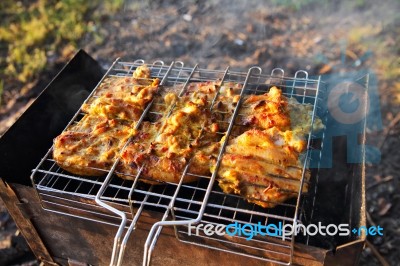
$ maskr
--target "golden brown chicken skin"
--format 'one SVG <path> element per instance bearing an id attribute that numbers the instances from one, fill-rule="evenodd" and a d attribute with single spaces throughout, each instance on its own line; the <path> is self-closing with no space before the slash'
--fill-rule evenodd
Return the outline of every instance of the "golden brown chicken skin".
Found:
<path id="1" fill-rule="evenodd" d="M 306 135 L 311 127 L 311 112 L 310 105 L 299 104 L 295 99 L 288 100 L 277 87 L 272 87 L 269 92 L 261 95 L 248 95 L 244 100 L 239 123 L 245 126 L 241 134 L 231 136 L 222 159 L 217 175 L 219 186 L 225 193 L 239 194 L 247 200 L 263 207 L 273 207 L 285 201 L 298 195 L 303 175 L 305 180 L 302 191 L 307 193 L 310 173 L 307 169 L 303 174 L 303 163 L 300 159 L 300 154 L 307 149 Z M 215 167 L 211 167 L 211 172 L 215 171 Z M 297 111 L 292 115 L 290 111 Z M 322 125 L 317 120 L 317 124 Z"/>
<path id="2" fill-rule="evenodd" d="M 85 115 L 82 120 L 69 128 L 60 135 L 54 139 L 53 154 L 53 158 L 61 168 L 75 174 L 89 176 L 95 176 L 104 175 L 107 170 L 109 170 L 117 157 L 121 148 L 133 132 L 131 124 L 126 121 L 89 115 Z"/>
<path id="3" fill-rule="evenodd" d="M 210 157 L 219 146 L 217 137 L 215 133 L 217 126 L 213 123 L 211 114 L 209 110 L 209 98 L 205 94 L 201 94 L 195 97 L 192 95 L 177 99 L 173 110 L 169 116 L 156 123 L 150 123 L 144 122 L 136 135 L 124 151 L 121 158 L 121 164 L 118 170 L 120 177 L 127 179 L 134 179 L 140 168 L 142 170 L 141 175 L 143 181 L 152 183 L 157 182 L 165 182 L 178 183 L 182 177 L 186 165 L 190 162 L 189 172 L 195 175 L 185 175 L 183 182 L 192 182 L 200 178 L 196 175 L 208 175 L 211 162 Z"/>
<path id="4" fill-rule="evenodd" d="M 224 134 L 232 118 L 233 111 L 239 101 L 242 85 L 231 82 L 193 82 L 184 87 L 177 86 L 160 92 L 158 79 L 152 79 L 150 69 L 140 66 L 131 77 L 110 77 L 104 80 L 94 95 L 81 109 L 86 113 L 83 119 L 69 128 L 55 139 L 53 156 L 58 165 L 72 173 L 91 176 L 104 174 L 103 169 L 108 170 L 116 159 L 120 159 L 116 172 L 120 178 L 134 180 L 140 172 L 140 180 L 152 184 L 172 183 L 197 181 L 201 176 L 210 176 L 215 170 L 216 160 L 225 139 Z M 307 192 L 310 173 L 307 169 L 303 174 L 303 163 L 300 158 L 307 148 L 306 138 L 311 128 L 311 118 L 312 106 L 298 103 L 295 99 L 287 99 L 279 88 L 271 87 L 268 93 L 244 96 L 239 113 L 229 139 L 217 173 L 218 183 L 223 192 L 241 195 L 248 201 L 264 207 L 273 207 L 289 199 L 297 196 L 303 176 L 305 180 L 302 192 Z M 150 109 L 149 116 L 134 130 L 137 121 L 141 116 L 148 103 L 153 100 L 154 104 Z M 323 127 L 321 120 L 316 118 L 314 124 L 315 131 Z M 187 174 L 184 175 L 185 168 L 189 165 Z M 121 150 L 128 140 L 126 147 Z"/>
<path id="5" fill-rule="evenodd" d="M 68 128 L 54 139 L 53 152 L 53 158 L 58 165 L 69 172 L 74 174 L 90 176 L 96 176 L 105 174 L 105 171 L 109 170 L 119 154 L 123 146 L 133 133 L 133 129 L 137 120 L 138 120 L 147 104 L 152 100 L 158 89 L 159 80 L 150 78 L 150 70 L 144 66 L 136 69 L 133 77 L 108 77 L 100 84 L 94 95 L 82 107 L 82 111 L 86 113 L 82 119 Z"/>
<path id="6" fill-rule="evenodd" d="M 104 116 L 110 118 L 115 118 L 134 121 L 138 120 L 147 104 L 151 101 L 158 90 L 159 80 L 146 78 L 140 79 L 129 77 L 113 77 L 105 80 L 98 90 L 94 97 L 91 98 L 87 103 L 82 106 L 82 111 L 93 115 Z"/>

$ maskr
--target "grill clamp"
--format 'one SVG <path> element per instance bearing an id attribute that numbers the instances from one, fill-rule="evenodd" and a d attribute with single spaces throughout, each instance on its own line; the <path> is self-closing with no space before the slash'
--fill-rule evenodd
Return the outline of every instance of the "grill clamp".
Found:
<path id="1" fill-rule="evenodd" d="M 114 241 L 110 265 L 121 265 L 127 244 L 143 212 L 149 209 L 160 213 L 163 217 L 152 226 L 147 238 L 144 249 L 143 266 L 150 265 L 153 250 L 164 226 L 173 226 L 177 237 L 180 241 L 232 253 L 281 264 L 292 264 L 295 238 L 290 236 L 284 241 L 276 237 L 266 237 L 249 241 L 242 236 L 223 238 L 204 235 L 191 237 L 188 233 L 188 225 L 199 223 L 211 224 L 236 222 L 254 224 L 260 222 L 265 225 L 272 223 L 292 224 L 302 222 L 303 202 L 302 188 L 305 182 L 304 177 L 310 159 L 310 151 L 314 134 L 311 126 L 298 196 L 294 201 L 283 203 L 272 209 L 267 209 L 245 202 L 240 196 L 223 193 L 214 187 L 214 183 L 222 157 L 245 94 L 267 92 L 272 85 L 278 85 L 287 97 L 296 97 L 301 103 L 309 103 L 313 105 L 312 124 L 318 111 L 320 98 L 319 91 L 321 82 L 320 77 L 312 80 L 305 71 L 297 71 L 293 77 L 285 77 L 283 70 L 279 68 L 273 69 L 270 75 L 264 75 L 260 67 L 252 67 L 245 73 L 232 71 L 228 68 L 224 71 L 202 69 L 198 67 L 186 67 L 179 61 L 166 65 L 160 60 L 148 65 L 153 76 L 161 79 L 160 87 L 173 86 L 182 86 L 180 97 L 189 82 L 219 81 L 221 85 L 225 82 L 234 82 L 242 84 L 240 99 L 230 119 L 228 129 L 221 133 L 226 136 L 218 156 L 214 173 L 210 176 L 199 176 L 199 181 L 194 184 L 183 184 L 183 178 L 188 172 L 190 161 L 186 166 L 179 183 L 158 186 L 139 183 L 141 169 L 133 181 L 117 178 L 115 172 L 119 159 L 117 159 L 105 177 L 89 178 L 72 175 L 59 167 L 52 158 L 52 148 L 50 148 L 38 165 L 32 172 L 31 179 L 44 209 L 54 212 L 117 226 L 118 228 Z M 142 59 L 131 62 L 124 62 L 117 59 L 112 65 L 85 102 L 91 97 L 104 79 L 109 76 L 123 77 L 132 75 L 136 68 L 146 63 Z M 151 106 L 155 104 L 153 99 L 147 106 L 136 125 L 136 130 L 149 113 Z M 71 200 L 82 207 L 79 216 L 68 211 Z M 66 128 L 78 121 L 82 111 L 78 110 Z M 216 244 L 202 244 L 202 238 L 206 238 Z M 217 97 L 216 95 L 211 104 L 211 110 Z M 128 145 L 128 140 L 121 151 Z"/>

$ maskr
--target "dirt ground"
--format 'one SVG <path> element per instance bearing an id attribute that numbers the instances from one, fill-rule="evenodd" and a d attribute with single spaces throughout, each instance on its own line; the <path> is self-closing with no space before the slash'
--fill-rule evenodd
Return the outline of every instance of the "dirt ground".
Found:
<path id="1" fill-rule="evenodd" d="M 379 148 L 382 155 L 379 163 L 367 165 L 367 216 L 369 225 L 379 225 L 385 228 L 384 237 L 368 237 L 368 242 L 361 259 L 361 265 L 396 265 L 400 258 L 400 192 L 399 188 L 400 152 L 400 120 L 399 109 L 400 86 L 398 82 L 400 65 L 398 61 L 394 61 L 394 65 L 385 61 L 391 58 L 399 58 L 400 1 L 356 1 L 352 4 L 345 1 L 324 1 L 318 4 L 311 1 L 299 1 L 302 5 L 277 5 L 277 1 L 224 1 L 217 1 L 170 1 L 126 1 L 121 10 L 112 16 L 104 16 L 95 26 L 101 38 L 88 34 L 78 44 L 106 68 L 118 57 L 128 60 L 143 59 L 150 61 L 158 59 L 168 62 L 179 60 L 190 66 L 197 64 L 213 69 L 224 69 L 229 65 L 231 69 L 244 71 L 249 67 L 256 65 L 267 71 L 277 67 L 284 68 L 288 76 L 300 69 L 306 70 L 313 75 L 329 75 L 346 72 L 359 72 L 367 69 L 377 77 L 383 128 L 369 129 L 369 142 Z M 0 134 L 9 126 L 67 60 L 68 56 L 49 61 L 49 66 L 39 79 L 29 84 L 14 83 L 8 85 L 0 115 Z M 27 249 L 15 235 L 16 229 L 6 211 L 0 206 L 0 265 L 19 264 L 23 261 L 35 264 Z M 398 71 L 391 71 L 394 66 Z M 8 256 L 5 260 L 2 253 Z"/>

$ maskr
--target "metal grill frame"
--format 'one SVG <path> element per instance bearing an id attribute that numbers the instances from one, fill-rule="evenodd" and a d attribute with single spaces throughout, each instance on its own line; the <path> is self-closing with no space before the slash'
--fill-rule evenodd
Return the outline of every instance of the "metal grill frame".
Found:
<path id="1" fill-rule="evenodd" d="M 163 226 L 174 226 L 177 238 L 181 241 L 201 245 L 182 237 L 182 228 L 193 223 L 213 223 L 207 220 L 207 208 L 220 207 L 220 214 L 224 210 L 234 211 L 235 215 L 230 221 L 244 222 L 234 218 L 237 212 L 243 212 L 253 216 L 265 217 L 266 222 L 270 219 L 281 219 L 289 223 L 298 222 L 301 205 L 301 193 L 299 193 L 294 204 L 282 203 L 293 210 L 293 215 L 276 215 L 269 210 L 264 213 L 253 209 L 249 210 L 238 206 L 243 203 L 243 199 L 236 195 L 229 195 L 215 190 L 214 183 L 216 177 L 217 169 L 212 176 L 199 176 L 208 182 L 204 188 L 199 185 L 200 181 L 195 184 L 183 184 L 183 177 L 179 184 L 166 184 L 163 189 L 153 185 L 141 187 L 139 181 L 140 171 L 133 181 L 122 180 L 114 175 L 119 159 L 116 160 L 105 178 L 83 178 L 69 174 L 59 168 L 51 158 L 52 147 L 33 171 L 31 178 L 34 187 L 35 187 L 44 209 L 66 215 L 77 216 L 67 211 L 58 211 L 60 206 L 65 209 L 69 208 L 68 201 L 74 201 L 82 206 L 80 218 L 119 226 L 115 237 L 111 265 L 121 265 L 125 248 L 130 237 L 143 210 L 150 207 L 164 210 L 163 218 L 152 226 L 145 245 L 145 254 L 143 260 L 143 265 L 150 265 L 151 255 Z M 197 66 L 193 67 L 185 67 L 182 62 L 173 62 L 169 65 L 165 65 L 161 60 L 148 65 L 152 70 L 152 76 L 162 79 L 160 86 L 168 85 L 183 85 L 182 93 L 188 83 L 214 80 L 222 83 L 228 81 L 237 82 L 243 84 L 239 102 L 236 107 L 226 132 L 227 138 L 220 151 L 217 161 L 217 168 L 220 162 L 236 118 L 239 114 L 241 102 L 246 92 L 260 93 L 258 89 L 258 84 L 277 85 L 285 88 L 287 96 L 300 98 L 302 103 L 313 101 L 312 124 L 318 107 L 320 78 L 314 79 L 308 78 L 308 72 L 298 70 L 292 78 L 284 76 L 284 71 L 278 68 L 273 70 L 270 75 L 264 75 L 259 67 L 250 68 L 247 73 L 230 71 L 228 67 L 225 71 L 202 69 Z M 131 76 L 136 67 L 146 63 L 142 60 L 137 60 L 133 62 L 121 62 L 118 58 L 112 65 L 85 102 L 93 95 L 103 80 L 109 76 Z M 289 258 L 284 261 L 237 252 L 233 250 L 209 246 L 208 247 L 281 264 L 288 264 L 292 262 L 294 243 L 294 236 L 283 244 L 288 251 L 281 253 Z M 236 199 L 238 203 L 236 207 L 229 207 L 208 202 L 210 196 L 215 194 Z M 299 192 L 301 192 L 305 181 L 304 175 L 309 157 L 311 140 L 314 136 L 311 130 L 308 139 L 308 145 Z M 176 202 L 182 202 L 200 206 L 198 210 L 184 209 L 177 206 Z M 193 196 L 188 198 L 180 197 L 179 193 L 182 189 L 193 189 Z M 136 126 L 138 128 L 148 113 L 153 103 L 152 101 L 144 111 Z M 201 190 L 204 194 L 202 201 L 194 200 L 194 194 Z M 88 193 L 79 193 L 80 186 L 92 186 Z M 66 128 L 79 118 L 80 110 L 78 110 Z M 60 184 L 64 178 L 66 182 L 62 189 L 53 187 Z M 79 182 L 74 190 L 68 187 L 71 182 Z M 149 201 L 153 197 L 160 198 L 156 203 Z M 48 163 L 53 165 L 47 170 L 42 169 Z M 143 194 L 140 200 L 133 199 L 139 194 Z M 182 176 L 187 175 L 188 163 Z M 167 186 L 176 188 L 171 191 L 166 190 Z M 256 84 L 256 89 L 246 88 Z M 186 217 L 181 213 L 189 213 Z M 249 249 L 256 247 L 249 245 Z M 92 218 L 93 213 L 97 218 Z"/>

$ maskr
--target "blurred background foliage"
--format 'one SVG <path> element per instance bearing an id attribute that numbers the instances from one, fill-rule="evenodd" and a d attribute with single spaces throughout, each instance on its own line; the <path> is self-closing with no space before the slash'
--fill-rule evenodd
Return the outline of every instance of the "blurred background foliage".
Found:
<path id="1" fill-rule="evenodd" d="M 0 81 L 6 79 L 16 80 L 21 84 L 29 82 L 37 78 L 46 65 L 59 59 L 69 58 L 85 40 L 90 40 L 97 45 L 101 45 L 106 37 L 107 33 L 97 27 L 106 17 L 111 17 L 119 11 L 126 5 L 135 6 L 146 6 L 163 5 L 162 1 L 144 1 L 112 0 L 105 1 L 95 0 L 90 1 L 80 0 L 25 0 L 21 1 L 7 0 L 0 0 Z M 372 50 L 375 56 L 377 69 L 385 79 L 400 79 L 400 58 L 391 56 L 399 53 L 399 46 L 394 44 L 398 44 L 400 40 L 400 14 L 390 28 L 377 27 L 368 22 L 360 27 L 354 27 L 345 33 L 349 45 L 362 54 Z M 300 13 L 308 9 L 332 9 L 338 3 L 325 0 L 271 0 L 265 2 L 265 6 L 280 6 L 296 13 Z M 358 0 L 356 1 L 344 1 L 345 9 L 354 11 L 365 10 L 372 5 L 366 0 Z M 188 1 L 193 4 L 197 1 Z M 139 7 L 137 12 L 141 12 Z"/>
<path id="2" fill-rule="evenodd" d="M 98 0 L 89 1 L 83 0 L 65 0 L 61 1 L 51 0 L 23 1 L 3 0 L 0 3 L 0 14 L 1 18 L 0 27 L 0 49 L 2 52 L 0 60 L 0 74 L 3 75 L 13 77 L 22 82 L 26 82 L 38 75 L 45 66 L 48 58 L 56 54 L 67 54 L 75 50 L 79 41 L 85 33 L 94 33 L 94 25 L 93 21 L 99 20 L 103 14 L 111 14 L 119 10 L 123 4 L 124 0 L 110 1 L 105 2 Z"/>

